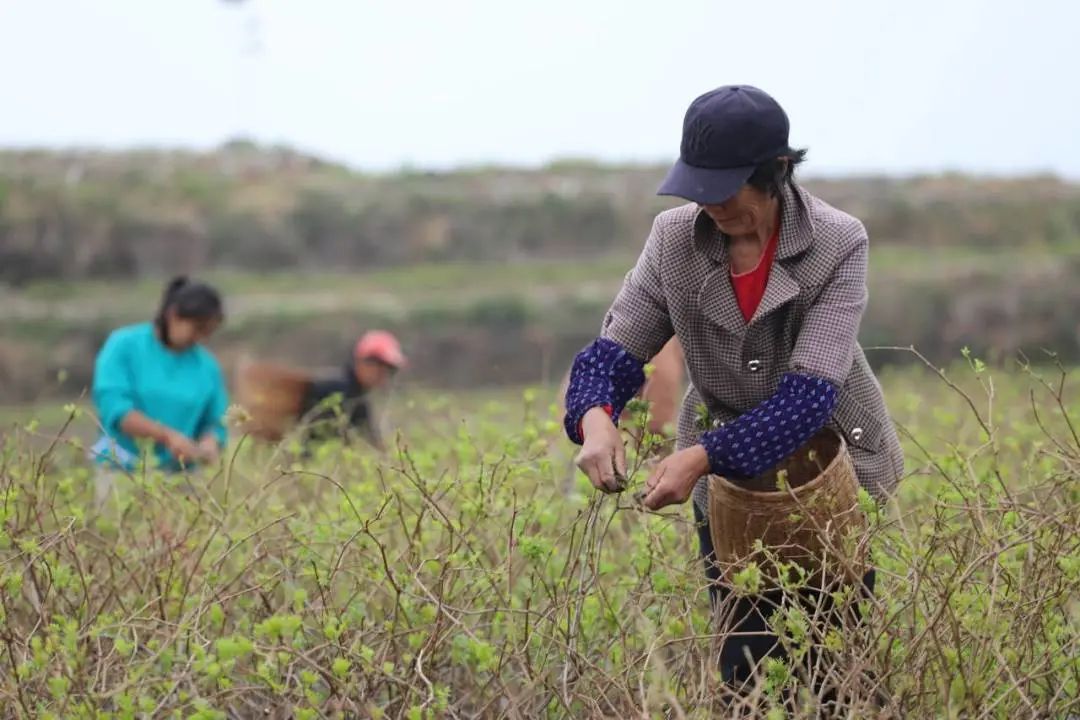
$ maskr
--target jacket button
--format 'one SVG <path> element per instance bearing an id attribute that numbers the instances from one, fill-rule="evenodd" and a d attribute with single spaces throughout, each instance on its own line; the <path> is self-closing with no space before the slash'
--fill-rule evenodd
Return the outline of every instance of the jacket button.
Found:
<path id="1" fill-rule="evenodd" d="M 761 362 L 757 359 L 751 359 L 747 364 L 747 368 L 750 372 L 755 373 L 759 371 L 761 367 Z"/>
<path id="2" fill-rule="evenodd" d="M 851 437 L 855 442 L 859 442 L 863 438 L 864 430 L 860 427 L 856 427 L 851 430 Z"/>

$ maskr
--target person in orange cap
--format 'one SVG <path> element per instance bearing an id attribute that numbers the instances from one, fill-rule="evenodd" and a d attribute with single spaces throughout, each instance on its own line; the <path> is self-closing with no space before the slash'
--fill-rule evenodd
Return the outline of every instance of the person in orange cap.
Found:
<path id="1" fill-rule="evenodd" d="M 375 330 L 366 333 L 357 341 L 351 361 L 344 367 L 340 377 L 313 380 L 305 393 L 301 408 L 301 415 L 309 425 L 307 436 L 309 440 L 325 439 L 336 434 L 340 436 L 351 427 L 359 431 L 375 448 L 382 451 L 385 446 L 371 410 L 369 392 L 386 386 L 397 372 L 408 364 L 397 338 L 387 331 Z M 340 399 L 340 414 L 336 400 Z"/>

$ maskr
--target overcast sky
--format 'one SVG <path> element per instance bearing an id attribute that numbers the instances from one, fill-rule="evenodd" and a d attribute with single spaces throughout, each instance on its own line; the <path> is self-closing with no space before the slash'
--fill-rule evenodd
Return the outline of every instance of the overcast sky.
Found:
<path id="1" fill-rule="evenodd" d="M 772 2 L 705 0 L 434 0 L 427 2 L 340 0 L 0 0 L 0 145 L 107 146 L 160 145 L 210 147 L 236 135 L 289 144 L 368 170 L 487 163 L 531 164 L 573 155 L 616 161 L 668 161 L 677 155 L 682 114 L 695 95 L 720 84 L 752 83 L 775 95 L 791 116 L 793 143 L 809 146 L 814 172 L 936 171 L 946 169 L 1002 173 L 1049 171 L 1080 178 L 1080 62 L 1073 47 L 1080 23 L 1080 3 L 1044 0 L 906 0 L 902 2 L 776 0 Z"/>

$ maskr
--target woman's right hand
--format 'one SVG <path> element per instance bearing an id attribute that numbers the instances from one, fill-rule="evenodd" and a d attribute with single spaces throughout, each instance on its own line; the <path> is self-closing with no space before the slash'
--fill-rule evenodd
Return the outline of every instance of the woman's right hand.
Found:
<path id="1" fill-rule="evenodd" d="M 203 459 L 203 452 L 194 441 L 182 433 L 174 430 L 167 430 L 161 444 L 181 463 L 191 463 Z"/>
<path id="2" fill-rule="evenodd" d="M 602 407 L 595 407 L 586 412 L 582 422 L 583 445 L 576 459 L 576 464 L 589 478 L 594 487 L 605 492 L 620 492 L 625 489 L 626 462 L 625 451 L 619 431 L 612 419 Z"/>

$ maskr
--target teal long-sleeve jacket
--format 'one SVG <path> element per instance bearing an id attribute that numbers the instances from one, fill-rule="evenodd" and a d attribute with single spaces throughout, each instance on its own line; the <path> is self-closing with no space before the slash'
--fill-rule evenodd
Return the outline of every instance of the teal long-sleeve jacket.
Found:
<path id="1" fill-rule="evenodd" d="M 209 350 L 199 345 L 180 351 L 169 349 L 160 340 L 152 323 L 143 323 L 118 329 L 111 333 L 96 359 L 92 393 L 93 401 L 105 433 L 91 452 L 98 462 L 133 469 L 139 460 L 139 449 L 135 439 L 121 431 L 120 424 L 128 412 L 137 410 L 153 420 L 197 440 L 212 432 L 223 448 L 227 440 L 224 418 L 228 405 L 228 396 L 223 375 L 217 360 Z M 179 471 L 181 465 L 163 446 L 155 444 L 153 451 L 160 468 Z"/>

